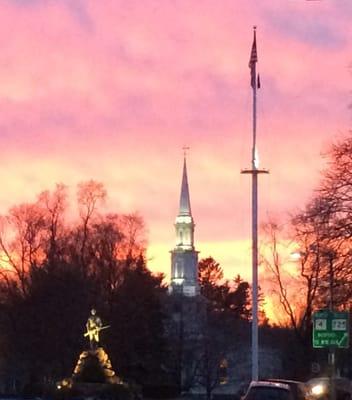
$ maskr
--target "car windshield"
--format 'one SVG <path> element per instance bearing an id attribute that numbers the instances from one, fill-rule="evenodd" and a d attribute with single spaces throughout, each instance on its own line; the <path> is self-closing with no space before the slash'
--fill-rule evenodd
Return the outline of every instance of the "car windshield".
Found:
<path id="1" fill-rule="evenodd" d="M 276 387 L 252 387 L 246 397 L 246 400 L 290 400 L 291 396 L 289 391 L 285 389 Z"/>

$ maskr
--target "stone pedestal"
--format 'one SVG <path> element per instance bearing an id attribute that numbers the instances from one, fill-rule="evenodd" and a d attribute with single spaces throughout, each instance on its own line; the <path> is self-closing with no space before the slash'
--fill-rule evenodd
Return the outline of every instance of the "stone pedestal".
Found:
<path id="1" fill-rule="evenodd" d="M 115 384 L 122 383 L 119 377 L 115 373 L 112 367 L 111 363 L 107 354 L 102 347 L 98 347 L 97 349 L 84 351 L 81 353 L 78 361 L 73 373 L 72 378 L 73 382 L 77 382 Z"/>
<path id="2" fill-rule="evenodd" d="M 111 363 L 107 354 L 101 346 L 96 349 L 83 351 L 80 355 L 79 359 L 72 375 L 72 377 L 64 379 L 57 383 L 57 391 L 58 398 L 66 398 L 78 396 L 95 397 L 103 397 L 109 399 L 131 400 L 135 395 L 134 391 L 117 376 L 112 368 Z"/>

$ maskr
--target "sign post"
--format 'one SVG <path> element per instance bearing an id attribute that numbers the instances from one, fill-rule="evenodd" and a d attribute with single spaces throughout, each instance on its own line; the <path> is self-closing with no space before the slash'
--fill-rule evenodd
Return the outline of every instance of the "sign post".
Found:
<path id="1" fill-rule="evenodd" d="M 312 340 L 314 348 L 329 348 L 333 347 L 338 348 L 349 348 L 349 316 L 348 312 L 339 312 L 327 310 L 322 310 L 314 313 L 313 316 L 313 336 Z"/>

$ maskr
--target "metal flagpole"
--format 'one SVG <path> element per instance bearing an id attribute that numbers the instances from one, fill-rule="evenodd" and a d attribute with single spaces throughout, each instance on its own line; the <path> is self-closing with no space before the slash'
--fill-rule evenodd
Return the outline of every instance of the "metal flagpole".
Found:
<path id="1" fill-rule="evenodd" d="M 252 160 L 251 165 L 251 169 L 242 170 L 241 173 L 246 174 L 251 174 L 252 178 L 252 380 L 257 381 L 259 376 L 258 359 L 258 174 L 264 173 L 268 173 L 268 171 L 264 169 L 259 169 L 256 142 L 256 132 L 257 126 L 256 122 L 257 106 L 257 89 L 259 82 L 256 72 L 257 53 L 256 44 L 256 27 L 254 27 L 254 37 L 249 65 L 251 72 L 251 84 L 253 92 L 253 123 L 252 127 L 253 135 Z"/>

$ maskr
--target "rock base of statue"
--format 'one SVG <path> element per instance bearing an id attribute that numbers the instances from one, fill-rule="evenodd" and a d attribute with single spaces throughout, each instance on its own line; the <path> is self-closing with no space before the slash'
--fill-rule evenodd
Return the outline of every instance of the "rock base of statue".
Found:
<path id="1" fill-rule="evenodd" d="M 120 378 L 116 375 L 112 367 L 111 363 L 107 354 L 102 347 L 98 347 L 97 349 L 84 351 L 80 354 L 79 359 L 73 373 L 72 378 L 73 382 L 82 383 L 87 382 L 92 383 L 113 384 L 117 384 L 122 383 Z"/>
<path id="2" fill-rule="evenodd" d="M 78 396 L 116 398 L 123 400 L 127 400 L 133 397 L 132 392 L 127 384 L 123 383 L 121 379 L 115 374 L 108 356 L 101 346 L 96 349 L 83 351 L 80 356 L 71 378 L 64 379 L 57 383 L 58 394 L 61 393 L 65 397 Z"/>

